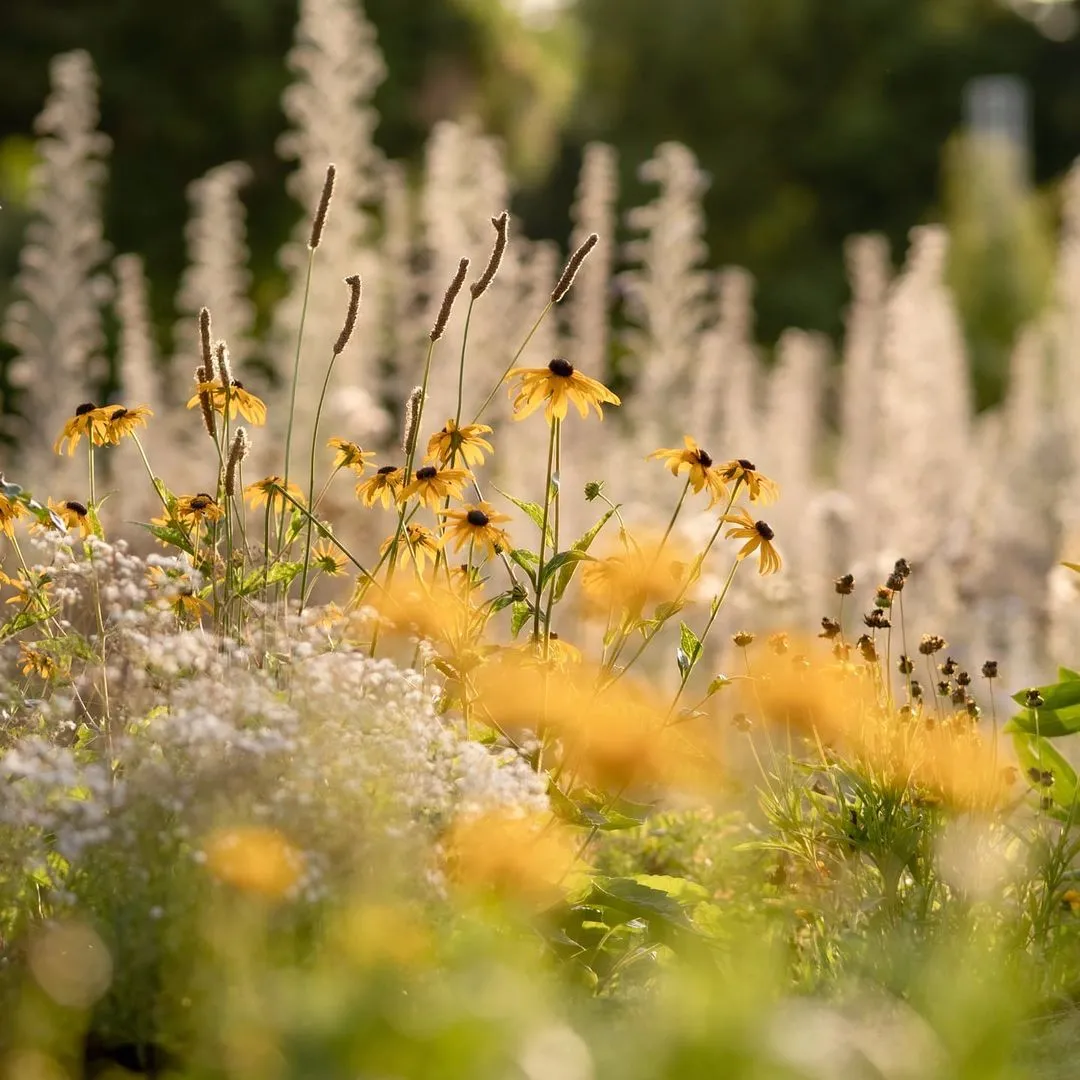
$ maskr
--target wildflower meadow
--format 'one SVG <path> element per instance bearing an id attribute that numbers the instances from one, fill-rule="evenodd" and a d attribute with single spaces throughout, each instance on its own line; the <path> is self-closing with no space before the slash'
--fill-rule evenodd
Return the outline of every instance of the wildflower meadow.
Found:
<path id="1" fill-rule="evenodd" d="M 160 356 L 141 257 L 109 248 L 99 213 L 110 145 L 99 131 L 94 63 L 83 51 L 57 56 L 39 125 L 31 223 L 2 336 L 15 348 L 0 490 L 0 1079 L 369 1078 L 971 1080 L 1072 1077 L 1080 1041 L 1080 846 L 1076 744 L 1080 716 L 1080 630 L 1077 614 L 1075 359 L 1080 353 L 1080 172 L 1068 181 L 1053 308 L 1021 334 L 1004 403 L 975 412 L 962 334 L 944 272 L 948 233 L 922 225 L 896 275 L 880 237 L 854 237 L 848 250 L 853 297 L 838 365 L 822 337 L 790 330 L 768 365 L 753 340 L 752 279 L 742 270 L 705 267 L 700 174 L 690 148 L 665 143 L 640 170 L 656 198 L 623 214 L 610 147 L 587 149 L 567 251 L 518 235 L 498 146 L 466 121 L 436 127 L 419 178 L 375 150 L 372 96 L 383 71 L 373 32 L 354 0 L 303 0 L 285 108 L 299 224 L 281 259 L 290 287 L 265 315 L 253 302 L 239 163 L 223 163 L 194 185 L 173 355 Z"/>

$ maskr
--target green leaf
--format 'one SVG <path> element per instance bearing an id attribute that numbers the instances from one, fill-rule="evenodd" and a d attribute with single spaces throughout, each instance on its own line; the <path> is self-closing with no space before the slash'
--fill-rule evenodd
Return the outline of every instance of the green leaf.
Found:
<path id="1" fill-rule="evenodd" d="M 1025 733 L 1046 738 L 1056 738 L 1080 732 L 1080 708 L 1072 708 L 1060 710 L 1026 709 L 1014 715 L 1004 727 L 1003 731 L 1008 734 Z"/>
<path id="2" fill-rule="evenodd" d="M 303 566 L 302 560 L 294 562 L 279 562 L 271 567 L 266 579 L 267 584 L 281 583 L 290 584 L 301 571 Z"/>
<path id="3" fill-rule="evenodd" d="M 529 620 L 532 616 L 534 610 L 532 605 L 526 601 L 514 601 L 511 607 L 511 630 L 512 636 L 516 638 L 521 629 Z"/>
<path id="4" fill-rule="evenodd" d="M 513 590 L 508 590 L 493 597 L 489 604 L 489 609 L 492 614 L 502 610 L 515 601 L 515 594 Z"/>
<path id="5" fill-rule="evenodd" d="M 1058 674 L 1059 680 L 1063 682 L 1065 681 L 1080 680 L 1080 672 L 1064 667 L 1058 667 Z"/>
<path id="6" fill-rule="evenodd" d="M 732 679 L 723 674 L 719 674 L 715 678 L 711 680 L 707 688 L 706 697 L 710 697 L 720 690 L 732 685 Z"/>
<path id="7" fill-rule="evenodd" d="M 684 623 L 680 623 L 680 644 L 676 652 L 678 666 L 681 674 L 687 675 L 693 667 L 700 655 L 702 648 L 701 642 L 693 631 Z"/>
<path id="8" fill-rule="evenodd" d="M 681 904 L 667 892 L 641 883 L 633 878 L 598 878 L 594 882 L 592 891 L 586 902 L 612 909 L 633 919 L 641 918 L 653 925 L 659 923 L 678 930 L 694 932 L 694 928 Z"/>
<path id="9" fill-rule="evenodd" d="M 1026 733 L 1013 734 L 1013 741 L 1019 762 L 1024 770 L 1034 769 L 1052 772 L 1055 782 L 1047 789 L 1035 788 L 1045 791 L 1059 807 L 1068 811 L 1076 799 L 1077 777 L 1075 771 L 1069 763 L 1046 739 Z"/>
<path id="10" fill-rule="evenodd" d="M 653 620 L 658 624 L 662 624 L 679 612 L 685 605 L 685 601 L 665 602 L 657 605 L 653 613 Z"/>
<path id="11" fill-rule="evenodd" d="M 535 553 L 526 549 L 517 548 L 507 552 L 508 556 L 518 565 L 524 570 L 530 582 L 535 587 L 536 580 L 535 571 L 539 564 L 539 556 Z"/>
<path id="12" fill-rule="evenodd" d="M 533 502 L 520 500 L 496 487 L 496 491 L 524 512 L 539 528 L 543 528 L 544 511 L 540 505 Z M 549 522 L 546 541 L 551 547 L 555 546 Z"/>
<path id="13" fill-rule="evenodd" d="M 591 557 L 584 552 L 571 549 L 556 553 L 544 566 L 540 576 L 540 591 L 544 589 L 552 574 L 561 568 L 569 566 L 585 560 L 592 561 Z"/>
<path id="14" fill-rule="evenodd" d="M 595 538 L 619 507 L 620 504 L 608 510 L 586 533 L 571 545 L 571 551 L 587 552 Z M 562 568 L 556 581 L 553 600 L 557 601 L 561 599 L 573 576 L 577 563 L 572 561 Z"/>
<path id="15" fill-rule="evenodd" d="M 147 523 L 138 523 L 152 535 L 162 542 L 176 547 L 189 554 L 193 554 L 193 547 L 183 532 L 175 524 L 160 526 Z"/>

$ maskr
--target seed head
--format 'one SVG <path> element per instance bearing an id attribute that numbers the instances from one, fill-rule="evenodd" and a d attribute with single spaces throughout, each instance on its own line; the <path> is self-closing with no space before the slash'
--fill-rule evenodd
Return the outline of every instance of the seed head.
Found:
<path id="1" fill-rule="evenodd" d="M 235 495 L 237 487 L 237 478 L 240 465 L 250 452 L 251 444 L 249 437 L 244 427 L 238 427 L 231 445 L 227 462 L 224 487 L 225 494 L 230 497 Z"/>
<path id="2" fill-rule="evenodd" d="M 744 630 L 740 630 L 733 635 L 733 641 L 736 646 L 740 648 L 746 648 L 755 641 L 755 636 L 752 632 Z"/>
<path id="3" fill-rule="evenodd" d="M 845 596 L 849 595 L 854 591 L 855 583 L 854 577 L 849 573 L 835 579 L 834 584 L 835 591 L 839 595 Z"/>
<path id="4" fill-rule="evenodd" d="M 403 431 L 402 448 L 407 457 L 411 454 L 415 445 L 418 431 L 424 395 L 422 386 L 416 386 L 410 393 L 405 404 Z"/>
<path id="5" fill-rule="evenodd" d="M 336 177 L 336 168 L 335 164 L 328 164 L 318 206 L 313 221 L 308 245 L 309 249 L 313 251 L 320 245 L 328 214 Z"/>
<path id="6" fill-rule="evenodd" d="M 998 677 L 998 662 L 995 660 L 986 660 L 982 666 L 981 672 L 983 676 L 988 679 L 993 679 Z"/>
<path id="7" fill-rule="evenodd" d="M 903 675 L 909 675 L 914 669 L 914 663 L 911 658 L 902 653 L 897 662 L 898 671 Z"/>
<path id="8" fill-rule="evenodd" d="M 350 296 L 345 321 L 333 348 L 333 355 L 336 356 L 343 352 L 355 328 L 362 291 L 362 283 L 359 275 L 351 275 L 343 280 L 350 290 Z"/>
<path id="9" fill-rule="evenodd" d="M 196 383 L 202 417 L 204 422 L 204 426 L 208 434 L 212 439 L 216 439 L 216 422 L 209 391 L 199 388 L 212 381 L 213 375 L 212 366 L 202 365 L 196 369 L 194 377 Z"/>
<path id="10" fill-rule="evenodd" d="M 940 635 L 934 634 L 923 634 L 920 640 L 919 647 L 919 652 L 923 655 L 930 656 L 942 650 L 947 647 L 947 642 Z"/>
<path id="11" fill-rule="evenodd" d="M 470 261 L 466 258 L 461 258 L 457 272 L 446 291 L 438 314 L 429 336 L 432 342 L 439 340 L 444 333 L 450 316 L 453 305 L 463 285 Z"/>
<path id="12" fill-rule="evenodd" d="M 1026 707 L 1033 709 L 1041 708 L 1044 704 L 1044 699 L 1039 690 L 1035 688 L 1031 688 L 1026 691 L 1025 698 Z"/>
<path id="13" fill-rule="evenodd" d="M 494 279 L 501 263 L 506 247 L 508 239 L 508 226 L 509 214 L 505 209 L 500 216 L 490 219 L 496 232 L 496 239 L 487 266 L 479 279 L 470 286 L 470 290 L 473 300 L 478 299 L 488 288 Z"/>
<path id="14" fill-rule="evenodd" d="M 838 621 L 824 616 L 821 621 L 822 630 L 818 636 L 830 640 L 835 638 L 841 633 L 842 629 L 841 625 Z"/>
<path id="15" fill-rule="evenodd" d="M 551 295 L 551 303 L 559 303 L 569 290 L 582 264 L 589 253 L 598 242 L 598 234 L 592 233 L 578 248 L 569 259 Z"/>
<path id="16" fill-rule="evenodd" d="M 214 358 L 217 375 L 223 387 L 231 387 L 234 381 L 231 366 L 231 361 L 226 342 L 222 340 L 217 342 L 214 348 Z"/>
<path id="17" fill-rule="evenodd" d="M 206 372 L 206 381 L 210 381 L 213 375 L 213 353 L 211 336 L 211 317 L 208 308 L 204 307 L 200 310 L 198 318 L 202 365 Z"/>

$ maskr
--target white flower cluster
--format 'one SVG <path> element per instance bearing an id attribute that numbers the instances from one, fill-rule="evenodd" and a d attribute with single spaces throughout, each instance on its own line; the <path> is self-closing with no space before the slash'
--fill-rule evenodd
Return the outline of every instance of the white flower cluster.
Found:
<path id="1" fill-rule="evenodd" d="M 45 699 L 19 698 L 13 651 L 0 653 L 0 685 L 7 683 L 6 730 L 25 734 L 0 749 L 0 892 L 22 889 L 31 879 L 55 897 L 74 896 L 93 904 L 86 882 L 99 886 L 106 866 L 114 889 L 138 888 L 202 860 L 206 838 L 216 829 L 251 826 L 272 829 L 301 854 L 305 874 L 294 892 L 314 901 L 337 886 L 398 873 L 417 881 L 438 881 L 435 853 L 441 833 L 457 814 L 503 809 L 523 813 L 546 806 L 543 780 L 514 752 L 495 752 L 467 738 L 458 722 L 438 714 L 422 674 L 332 643 L 325 629 L 293 618 L 270 644 L 229 640 L 200 629 L 179 630 L 174 613 L 153 605 L 159 589 L 146 585 L 151 567 L 187 571 L 177 560 L 141 559 L 120 546 L 97 542 L 82 556 L 60 546 L 51 552 L 55 596 L 64 600 L 58 626 L 85 627 L 86 650 L 98 656 Z M 90 617 L 96 595 L 102 599 L 104 640 Z"/>

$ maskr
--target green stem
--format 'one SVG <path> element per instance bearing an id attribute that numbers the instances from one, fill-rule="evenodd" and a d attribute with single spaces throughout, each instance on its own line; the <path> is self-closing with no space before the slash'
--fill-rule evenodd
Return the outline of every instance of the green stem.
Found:
<path id="1" fill-rule="evenodd" d="M 544 498 L 539 548 L 539 560 L 536 572 L 536 589 L 534 609 L 533 642 L 539 642 L 542 595 L 541 579 L 543 570 L 551 497 L 551 482 L 558 429 L 558 420 L 553 418 L 551 425 L 545 477 Z"/>
<path id="2" fill-rule="evenodd" d="M 508 374 L 514 367 L 538 328 L 552 307 L 554 302 L 549 301 L 539 316 L 522 343 L 474 417 L 472 423 L 477 423 L 490 404 L 498 390 L 505 380 Z"/>

